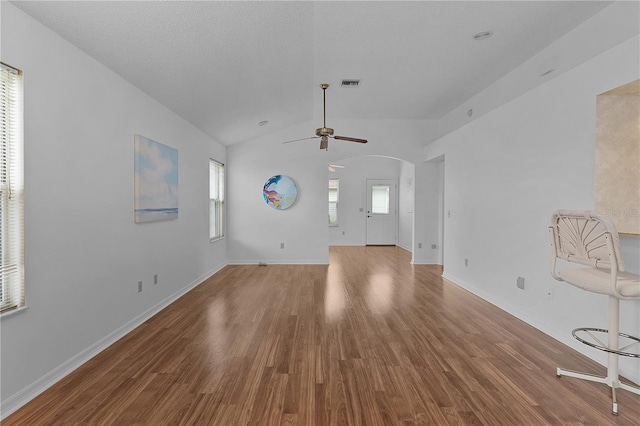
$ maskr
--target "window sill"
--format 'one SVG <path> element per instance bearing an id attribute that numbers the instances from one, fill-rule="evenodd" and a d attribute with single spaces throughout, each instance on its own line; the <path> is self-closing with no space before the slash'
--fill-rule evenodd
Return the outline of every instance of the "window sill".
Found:
<path id="1" fill-rule="evenodd" d="M 29 306 L 24 306 L 22 307 L 8 310 L 4 312 L 0 313 L 0 319 L 5 319 L 12 316 L 22 313 L 29 309 Z"/>

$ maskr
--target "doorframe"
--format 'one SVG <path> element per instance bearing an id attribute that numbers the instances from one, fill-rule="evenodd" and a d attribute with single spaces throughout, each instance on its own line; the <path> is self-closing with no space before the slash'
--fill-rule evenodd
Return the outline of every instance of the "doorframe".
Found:
<path id="1" fill-rule="evenodd" d="M 445 159 L 444 155 L 438 165 L 438 180 L 439 178 L 438 187 L 439 219 L 438 222 L 438 250 L 437 261 L 439 265 L 444 266 L 444 252 L 445 230 L 445 220 L 446 216 L 445 209 Z"/>

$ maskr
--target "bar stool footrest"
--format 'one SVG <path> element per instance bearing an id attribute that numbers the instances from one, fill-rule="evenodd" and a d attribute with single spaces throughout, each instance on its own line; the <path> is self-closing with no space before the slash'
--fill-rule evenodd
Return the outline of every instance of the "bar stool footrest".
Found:
<path id="1" fill-rule="evenodd" d="M 583 327 L 572 330 L 572 336 L 582 343 L 599 350 L 623 356 L 640 358 L 640 350 L 638 352 L 629 352 L 622 349 L 637 345 L 639 349 L 640 349 L 640 338 L 622 333 L 618 333 L 620 337 L 631 340 L 632 343 L 621 349 L 617 349 L 609 348 L 593 335 L 592 332 L 599 333 L 608 334 L 608 330 L 604 329 L 587 327 Z M 596 343 L 586 340 L 578 335 L 578 333 L 586 333 L 599 343 Z"/>

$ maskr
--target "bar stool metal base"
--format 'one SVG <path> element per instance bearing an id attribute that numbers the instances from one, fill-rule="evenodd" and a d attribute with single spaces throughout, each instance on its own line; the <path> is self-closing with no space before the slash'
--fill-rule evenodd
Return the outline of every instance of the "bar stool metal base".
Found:
<path id="1" fill-rule="evenodd" d="M 594 382 L 606 384 L 611 388 L 612 394 L 612 414 L 618 415 L 618 406 L 616 394 L 616 390 L 617 388 L 629 391 L 638 395 L 640 395 L 640 388 L 623 383 L 619 381 L 609 383 L 607 377 L 588 374 L 565 369 L 557 368 L 556 376 L 559 378 L 563 376 L 571 377 Z"/>
<path id="2" fill-rule="evenodd" d="M 613 338 L 616 343 L 620 337 L 633 341 L 632 343 L 622 348 L 612 348 L 601 342 L 593 333 L 601 333 L 608 334 L 608 330 L 596 328 L 577 328 L 572 331 L 572 335 L 580 342 L 595 348 L 609 353 L 609 362 L 607 370 L 607 376 L 599 376 L 558 368 L 556 374 L 558 378 L 566 376 L 594 382 L 606 384 L 611 388 L 612 394 L 612 413 L 618 416 L 618 406 L 616 394 L 616 389 L 622 389 L 640 395 L 640 388 L 620 382 L 618 378 L 618 373 L 617 356 L 623 356 L 640 358 L 640 353 L 629 352 L 627 349 L 635 345 L 640 344 L 640 339 L 636 337 L 621 333 Z M 580 333 L 585 333 L 598 343 L 590 342 L 579 336 Z"/>

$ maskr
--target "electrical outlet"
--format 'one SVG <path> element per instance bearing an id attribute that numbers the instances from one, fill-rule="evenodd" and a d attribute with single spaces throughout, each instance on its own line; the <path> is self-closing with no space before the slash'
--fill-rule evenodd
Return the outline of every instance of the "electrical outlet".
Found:
<path id="1" fill-rule="evenodd" d="M 142 292 L 142 281 L 139 281 L 138 284 L 138 291 L 139 293 Z"/>
<path id="2" fill-rule="evenodd" d="M 523 277 L 518 277 L 517 280 L 517 288 L 524 290 L 525 286 L 525 278 Z"/>
<path id="3" fill-rule="evenodd" d="M 153 284 L 156 285 L 158 282 L 158 274 L 154 274 L 154 280 Z"/>
<path id="4" fill-rule="evenodd" d="M 432 244 L 431 247 L 433 249 L 437 249 L 437 244 Z"/>
<path id="5" fill-rule="evenodd" d="M 418 243 L 418 248 L 421 249 L 422 247 L 422 243 Z"/>
<path id="6" fill-rule="evenodd" d="M 465 267 L 468 267 L 469 261 L 468 263 L 468 259 L 465 259 Z"/>
<path id="7" fill-rule="evenodd" d="M 283 248 L 284 250 L 285 244 L 283 241 L 280 245 L 280 247 L 282 250 Z"/>
<path id="8" fill-rule="evenodd" d="M 344 236 L 346 232 L 347 231 L 342 231 L 342 235 Z"/>

